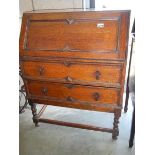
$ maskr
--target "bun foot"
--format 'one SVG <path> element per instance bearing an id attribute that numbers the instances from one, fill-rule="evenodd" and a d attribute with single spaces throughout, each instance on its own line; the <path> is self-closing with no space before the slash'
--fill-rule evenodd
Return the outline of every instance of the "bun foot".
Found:
<path id="1" fill-rule="evenodd" d="M 35 123 L 35 127 L 39 127 L 39 124 L 37 123 Z"/>
<path id="2" fill-rule="evenodd" d="M 29 105 L 30 104 L 33 116 L 33 118 L 32 118 L 35 125 L 35 127 L 39 127 L 38 122 L 39 122 L 37 113 L 36 104 L 29 101 Z"/>
<path id="3" fill-rule="evenodd" d="M 113 141 L 114 140 L 117 140 L 118 139 L 117 136 L 112 136 Z"/>

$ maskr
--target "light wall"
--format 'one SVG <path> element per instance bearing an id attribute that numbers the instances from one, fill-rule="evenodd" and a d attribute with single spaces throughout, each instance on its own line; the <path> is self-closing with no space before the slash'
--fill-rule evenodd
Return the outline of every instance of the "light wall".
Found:
<path id="1" fill-rule="evenodd" d="M 42 9 L 59 9 L 74 8 L 82 8 L 83 6 L 83 0 L 33 0 L 34 8 L 35 10 Z M 23 12 L 28 11 L 34 10 L 33 9 L 32 4 L 32 0 L 19 0 L 20 17 L 22 17 Z"/>

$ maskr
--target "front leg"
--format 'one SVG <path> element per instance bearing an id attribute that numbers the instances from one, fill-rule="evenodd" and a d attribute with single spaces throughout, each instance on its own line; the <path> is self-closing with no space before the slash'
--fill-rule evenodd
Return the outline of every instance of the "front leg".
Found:
<path id="1" fill-rule="evenodd" d="M 114 117 L 113 129 L 112 138 L 115 140 L 117 140 L 117 136 L 119 135 L 119 130 L 118 126 L 119 122 L 120 114 L 121 113 L 120 110 L 116 109 L 115 108 Z"/>
<path id="2" fill-rule="evenodd" d="M 33 116 L 33 122 L 34 122 L 36 127 L 40 126 L 38 124 L 39 120 L 37 119 L 39 119 L 37 113 L 36 104 L 29 101 L 29 104 L 31 107 L 32 112 Z"/>

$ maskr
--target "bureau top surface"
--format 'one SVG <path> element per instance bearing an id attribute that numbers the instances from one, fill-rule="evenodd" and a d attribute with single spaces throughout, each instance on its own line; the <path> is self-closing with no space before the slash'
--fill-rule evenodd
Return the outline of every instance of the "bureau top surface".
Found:
<path id="1" fill-rule="evenodd" d="M 27 14 L 28 13 L 32 14 L 33 13 L 54 13 L 63 12 L 61 13 L 66 12 L 130 12 L 130 10 L 124 10 L 118 9 L 120 10 L 116 9 L 118 10 L 114 9 L 108 9 L 104 8 L 106 9 L 102 9 L 88 8 L 86 9 L 82 8 L 84 9 L 78 8 L 76 8 L 72 9 L 74 8 L 71 8 L 67 9 L 49 9 L 37 10 L 24 12 Z"/>

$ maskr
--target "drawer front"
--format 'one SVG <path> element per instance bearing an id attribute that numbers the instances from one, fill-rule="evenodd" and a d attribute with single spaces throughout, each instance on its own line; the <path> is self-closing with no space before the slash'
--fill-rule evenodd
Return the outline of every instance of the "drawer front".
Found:
<path id="1" fill-rule="evenodd" d="M 24 72 L 24 76 L 30 78 L 35 79 L 39 79 L 55 81 L 60 82 L 68 82 L 80 84 L 93 84 L 112 86 L 120 86 L 121 80 L 121 72 L 122 68 L 121 64 L 117 64 L 109 65 L 101 63 L 92 64 L 90 63 L 81 63 L 83 62 L 76 63 L 64 61 L 65 62 L 50 62 L 52 63 L 38 62 L 37 62 L 26 61 L 22 62 L 22 67 Z"/>
<path id="2" fill-rule="evenodd" d="M 51 14 L 47 14 L 43 15 L 35 14 L 28 15 L 24 14 L 21 34 L 20 45 L 20 54 L 30 56 L 46 56 L 65 57 L 88 58 L 96 58 L 100 59 L 107 58 L 115 59 L 113 58 L 124 59 L 125 57 L 125 53 L 127 49 L 127 42 L 128 26 L 129 12 L 101 12 L 95 13 L 90 12 L 85 14 L 83 13 L 74 13 L 66 14 L 68 13 Z"/>
<path id="3" fill-rule="evenodd" d="M 112 51 L 116 51 L 118 42 L 118 30 L 119 24 L 118 20 L 112 20 L 104 19 L 106 20 L 99 19 L 101 20 L 81 19 L 64 19 L 60 20 L 54 19 L 56 20 L 45 21 L 47 20 L 38 21 L 36 20 L 30 21 L 27 36 L 27 44 L 26 48 L 35 50 L 66 51 L 72 50 L 73 51 L 92 51 L 101 52 L 105 50 L 109 52 Z"/>
<path id="4" fill-rule="evenodd" d="M 28 81 L 27 83 L 28 93 L 29 96 L 34 96 L 49 99 L 49 100 L 53 99 L 54 101 L 67 102 L 74 103 L 78 102 L 83 103 L 95 103 L 104 104 L 102 103 L 109 104 L 118 104 L 119 100 L 120 91 L 119 89 L 109 88 L 95 87 L 89 86 L 85 86 L 70 84 L 53 83 L 45 82 Z"/>

